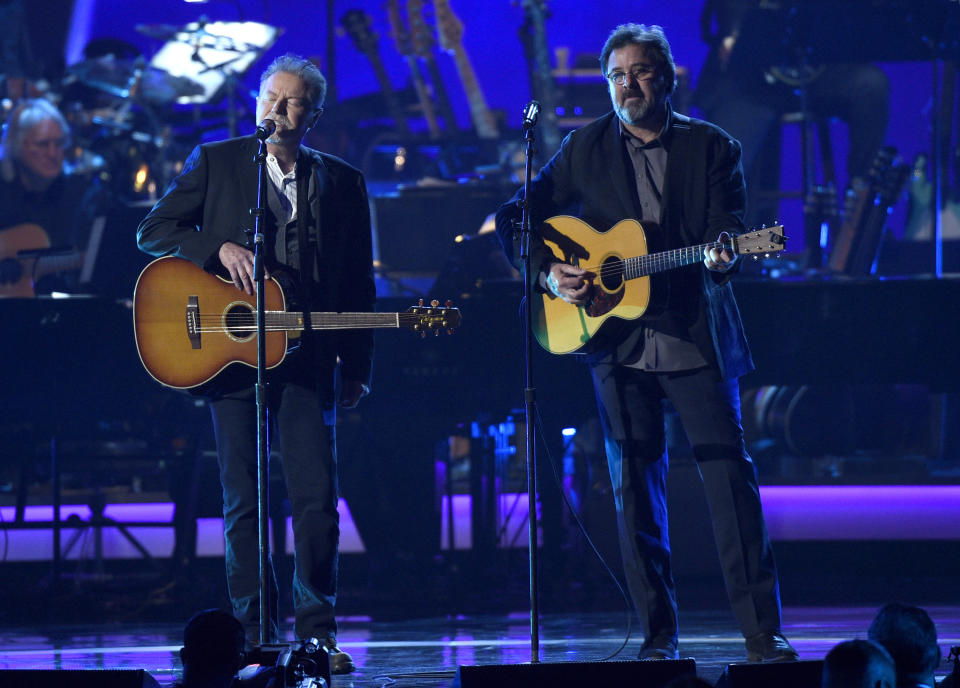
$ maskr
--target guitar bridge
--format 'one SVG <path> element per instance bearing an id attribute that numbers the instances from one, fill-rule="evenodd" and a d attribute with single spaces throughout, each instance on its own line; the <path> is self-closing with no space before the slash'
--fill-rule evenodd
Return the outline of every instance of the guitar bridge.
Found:
<path id="1" fill-rule="evenodd" d="M 201 349 L 201 344 L 198 297 L 195 294 L 188 296 L 188 304 L 185 311 L 187 332 L 193 349 Z"/>

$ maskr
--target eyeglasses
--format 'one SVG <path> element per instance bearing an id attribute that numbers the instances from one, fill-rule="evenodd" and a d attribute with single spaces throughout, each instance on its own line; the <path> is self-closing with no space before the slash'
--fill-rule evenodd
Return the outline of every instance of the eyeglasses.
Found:
<path id="1" fill-rule="evenodd" d="M 25 140 L 23 146 L 36 149 L 65 149 L 69 144 L 69 139 L 66 137 L 57 137 L 55 138 L 51 138 L 31 140 Z"/>
<path id="2" fill-rule="evenodd" d="M 656 71 L 655 67 L 651 65 L 642 65 L 632 68 L 629 72 L 615 71 L 610 73 L 605 77 L 618 86 L 625 86 L 628 80 L 628 76 L 632 76 L 635 81 L 639 82 L 652 79 Z"/>

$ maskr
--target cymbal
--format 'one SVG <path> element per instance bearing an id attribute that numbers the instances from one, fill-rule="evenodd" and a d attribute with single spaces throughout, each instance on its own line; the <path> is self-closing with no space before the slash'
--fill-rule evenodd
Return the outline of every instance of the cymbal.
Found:
<path id="1" fill-rule="evenodd" d="M 178 97 L 197 95 L 203 93 L 203 86 L 188 77 L 174 76 L 163 70 L 144 64 L 142 60 L 122 60 L 108 56 L 81 62 L 71 66 L 68 71 L 74 78 L 91 87 L 121 98 L 133 98 L 156 104 L 165 104 L 174 102 Z"/>

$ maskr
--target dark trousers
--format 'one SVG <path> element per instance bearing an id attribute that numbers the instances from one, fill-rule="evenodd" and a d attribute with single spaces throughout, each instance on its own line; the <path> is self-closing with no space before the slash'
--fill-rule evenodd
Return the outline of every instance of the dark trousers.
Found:
<path id="1" fill-rule="evenodd" d="M 629 590 L 644 626 L 646 639 L 678 639 L 676 590 L 671 570 L 666 492 L 667 462 L 663 401 L 668 398 L 679 415 L 694 452 L 706 492 L 728 596 L 744 637 L 780 628 L 780 599 L 774 557 L 763 517 L 755 468 L 744 447 L 737 380 L 725 381 L 710 367 L 677 373 L 654 373 L 603 364 L 591 368 L 600 412 L 617 514 L 621 548 Z"/>
<path id="2" fill-rule="evenodd" d="M 320 640 L 337 631 L 334 610 L 337 588 L 339 526 L 334 428 L 324 423 L 322 407 L 316 390 L 289 382 L 280 382 L 268 386 L 268 406 L 273 427 L 278 436 L 287 491 L 292 511 L 295 567 L 292 593 L 295 612 L 295 631 L 299 640 L 317 636 Z M 257 417 L 254 396 L 245 392 L 215 400 L 211 403 L 224 503 L 225 556 L 228 587 L 235 615 L 244 624 L 249 640 L 259 639 L 259 556 L 257 506 Z M 277 586 L 272 561 L 269 570 L 269 639 L 278 639 Z"/>

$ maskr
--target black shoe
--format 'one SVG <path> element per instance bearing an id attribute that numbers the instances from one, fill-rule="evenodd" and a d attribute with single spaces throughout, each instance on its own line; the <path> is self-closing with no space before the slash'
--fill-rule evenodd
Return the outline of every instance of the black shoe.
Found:
<path id="1" fill-rule="evenodd" d="M 774 632 L 766 631 L 750 637 L 746 639 L 747 661 L 756 663 L 760 662 L 764 663 L 787 662 L 796 661 L 800 658 L 797 652 L 780 632 Z"/>
<path id="2" fill-rule="evenodd" d="M 676 641 L 671 638 L 657 637 L 652 639 L 645 641 L 638 654 L 638 659 L 643 660 L 675 660 L 679 658 L 678 650 Z"/>
<path id="3" fill-rule="evenodd" d="M 330 670 L 332 674 L 346 674 L 354 672 L 356 667 L 349 653 L 339 649 L 335 636 L 328 636 L 324 642 L 324 646 L 329 656 Z"/>

